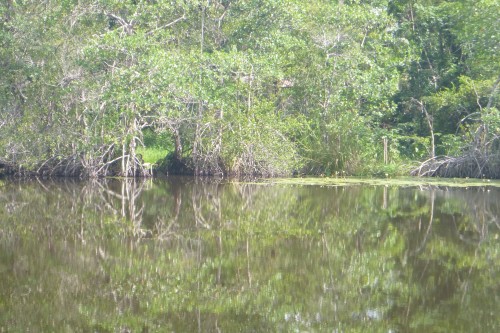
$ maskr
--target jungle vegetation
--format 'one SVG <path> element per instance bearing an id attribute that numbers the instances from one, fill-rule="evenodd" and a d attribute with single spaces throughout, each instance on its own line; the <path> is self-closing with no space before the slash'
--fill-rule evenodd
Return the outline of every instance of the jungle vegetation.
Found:
<path id="1" fill-rule="evenodd" d="M 500 178 L 500 29 L 498 0 L 337 0 L 166 0 L 5 0 L 0 3 L 0 174 L 8 173 L 87 177 L 152 175 L 153 169 L 198 175 L 250 175 L 273 176 L 296 173 L 317 174 L 385 174 L 408 173 L 415 165 L 414 174 Z"/>

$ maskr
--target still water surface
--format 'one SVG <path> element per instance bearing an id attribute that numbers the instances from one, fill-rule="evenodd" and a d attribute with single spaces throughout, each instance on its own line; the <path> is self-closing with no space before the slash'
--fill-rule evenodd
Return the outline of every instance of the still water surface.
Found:
<path id="1" fill-rule="evenodd" d="M 0 332 L 394 332 L 500 332 L 500 187 L 483 187 L 332 185 L 259 184 L 171 178 L 164 180 L 108 180 L 96 182 L 58 181 L 0 182 Z"/>

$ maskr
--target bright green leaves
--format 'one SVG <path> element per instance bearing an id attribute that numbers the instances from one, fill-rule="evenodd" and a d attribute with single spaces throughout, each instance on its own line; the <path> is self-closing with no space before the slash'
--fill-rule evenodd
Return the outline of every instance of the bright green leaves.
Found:
<path id="1" fill-rule="evenodd" d="M 169 135 L 174 147 L 163 147 L 189 169 L 202 173 L 241 173 L 286 174 L 301 165 L 309 172 L 360 172 L 382 163 L 382 137 L 390 138 L 392 162 L 404 158 L 425 158 L 432 136 L 438 153 L 455 153 L 465 137 L 472 138 L 475 131 L 485 126 L 496 129 L 495 112 L 498 108 L 499 38 L 497 19 L 498 3 L 492 0 L 470 1 L 413 0 L 387 1 L 266 0 L 220 1 L 183 0 L 169 1 L 68 0 L 64 1 L 8 1 L 0 4 L 0 108 L 0 124 L 4 133 L 0 145 L 4 151 L 18 152 L 9 158 L 16 161 L 21 151 L 36 165 L 55 154 L 75 160 L 80 156 L 102 156 L 103 151 L 109 151 L 108 157 L 91 165 L 123 160 L 141 145 L 143 130 L 155 131 L 159 135 Z M 473 122 L 477 113 L 486 116 Z M 485 143 L 495 138 L 494 130 Z"/>
<path id="2" fill-rule="evenodd" d="M 380 7 L 358 4 L 336 5 L 323 1 L 315 1 L 298 5 L 296 24 L 307 31 L 301 34 L 301 42 L 292 51 L 300 56 L 287 71 L 293 77 L 292 98 L 296 97 L 294 106 L 310 119 L 311 129 L 306 156 L 311 161 L 309 167 L 317 172 L 350 171 L 358 170 L 361 163 L 373 163 L 376 159 L 375 149 L 369 149 L 373 141 L 378 141 L 373 131 L 395 110 L 391 98 L 397 92 L 399 76 L 398 67 L 404 60 L 405 53 L 393 48 L 397 42 L 392 33 L 397 23 Z"/>
<path id="3" fill-rule="evenodd" d="M 397 36 L 409 42 L 411 65 L 406 68 L 401 67 L 402 79 L 400 83 L 398 96 L 395 100 L 398 104 L 398 113 L 393 121 L 401 135 L 425 137 L 430 141 L 435 139 L 437 153 L 445 155 L 460 155 L 460 149 L 477 145 L 476 131 L 484 127 L 480 117 L 487 107 L 495 107 L 495 86 L 499 73 L 498 64 L 500 63 L 496 49 L 500 45 L 498 37 L 498 1 L 447 1 L 429 0 L 427 1 L 390 1 L 389 11 L 398 21 L 399 28 L 396 32 Z M 428 155 L 432 156 L 430 145 Z M 421 140 L 415 139 L 415 144 Z M 418 146 L 414 145 L 413 152 Z"/>
<path id="4" fill-rule="evenodd" d="M 457 36 L 463 47 L 463 52 L 468 58 L 467 63 L 474 77 L 486 75 L 498 76 L 500 69 L 500 26 L 498 16 L 500 9 L 500 3 L 495 0 L 489 0 L 473 1 L 467 0 L 460 4 L 450 4 L 448 8 L 454 20 L 455 25 L 453 26 L 452 30 Z"/>

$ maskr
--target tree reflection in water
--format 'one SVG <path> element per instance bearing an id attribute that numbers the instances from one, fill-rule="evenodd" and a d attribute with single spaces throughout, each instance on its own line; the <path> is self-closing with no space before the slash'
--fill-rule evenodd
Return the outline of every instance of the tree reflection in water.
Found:
<path id="1" fill-rule="evenodd" d="M 256 184 L 170 177 L 166 180 L 106 180 L 90 182 L 67 181 L 3 183 L 0 194 L 0 331 L 57 331 L 66 329 L 104 332 L 127 331 L 197 331 L 204 332 L 331 331 L 345 332 L 498 331 L 500 323 L 497 314 L 500 306 L 498 279 L 500 260 L 498 241 L 500 232 L 500 189 L 492 187 L 457 188 L 432 186 L 418 187 L 378 186 L 307 186 Z"/>

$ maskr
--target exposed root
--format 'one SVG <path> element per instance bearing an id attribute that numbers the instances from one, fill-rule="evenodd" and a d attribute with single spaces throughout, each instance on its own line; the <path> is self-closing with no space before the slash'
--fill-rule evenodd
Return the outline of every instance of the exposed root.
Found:
<path id="1" fill-rule="evenodd" d="M 500 179 L 500 154 L 488 155 L 477 151 L 473 151 L 458 157 L 440 156 L 423 162 L 420 166 L 411 171 L 411 175 L 418 176 L 460 178 L 481 178 Z"/>

